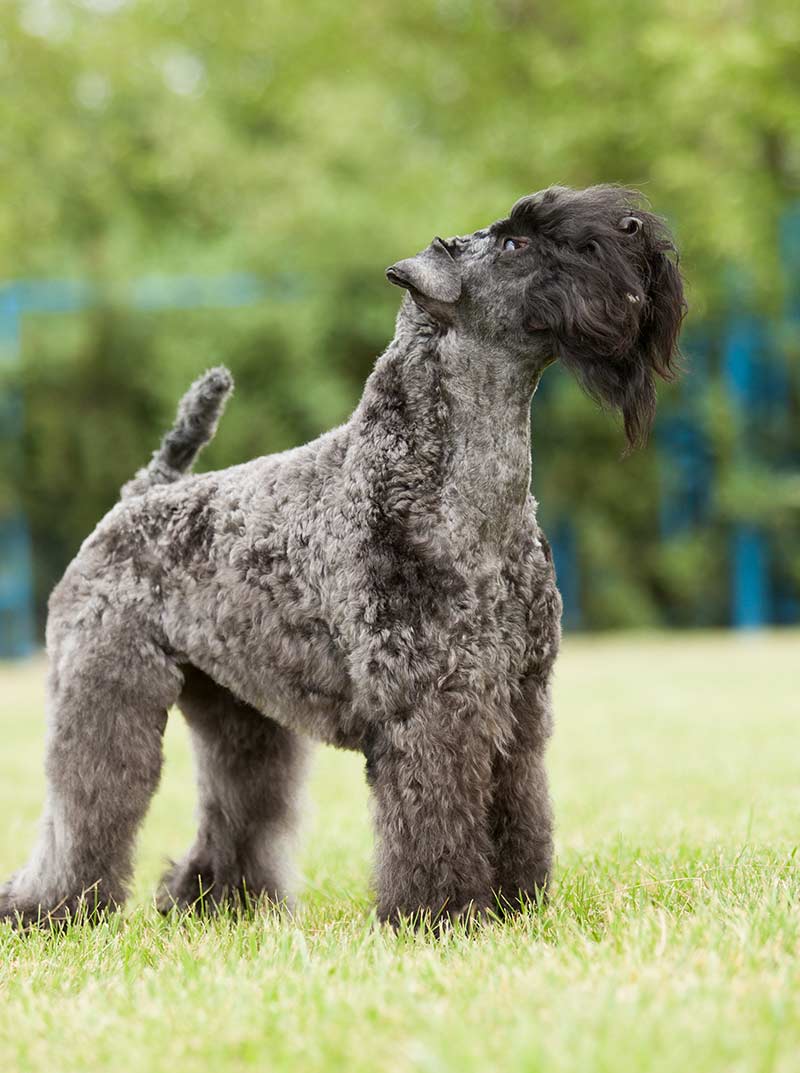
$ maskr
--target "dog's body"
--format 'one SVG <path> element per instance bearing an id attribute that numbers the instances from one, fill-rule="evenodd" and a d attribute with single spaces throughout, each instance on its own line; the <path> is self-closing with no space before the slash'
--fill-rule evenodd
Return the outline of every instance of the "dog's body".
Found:
<path id="1" fill-rule="evenodd" d="M 560 603 L 550 557 L 530 493 L 529 403 L 542 369 L 557 355 L 576 368 L 591 393 L 623 409 L 630 440 L 640 439 L 652 412 L 652 371 L 667 374 L 683 309 L 680 281 L 654 217 L 632 210 L 629 195 L 610 187 L 577 194 L 557 189 L 519 203 L 509 219 L 466 238 L 441 242 L 387 271 L 406 290 L 394 340 L 378 362 L 351 421 L 303 447 L 203 476 L 183 476 L 213 428 L 231 383 L 220 369 L 195 384 L 159 454 L 123 491 L 123 497 L 83 546 L 51 597 L 48 627 L 50 718 L 48 802 L 39 844 L 29 864 L 0 891 L 0 914 L 28 921 L 74 913 L 91 897 L 93 907 L 119 904 L 125 896 L 135 833 L 158 782 L 166 711 L 178 703 L 189 721 L 199 770 L 200 828 L 196 844 L 166 876 L 159 904 L 189 907 L 204 892 L 212 903 L 247 893 L 284 901 L 290 893 L 286 840 L 292 835 L 308 737 L 364 752 L 376 808 L 379 915 L 459 913 L 534 898 L 545 888 L 552 857 L 551 815 L 542 757 L 551 727 L 549 680 L 559 641 Z M 579 294 L 580 276 L 557 277 L 587 255 L 569 246 L 571 234 L 608 246 L 612 264 L 578 266 L 591 285 Z"/>

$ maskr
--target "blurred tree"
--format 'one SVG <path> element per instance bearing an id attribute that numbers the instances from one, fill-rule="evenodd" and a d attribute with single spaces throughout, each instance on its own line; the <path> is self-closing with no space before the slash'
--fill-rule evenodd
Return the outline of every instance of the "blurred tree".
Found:
<path id="1" fill-rule="evenodd" d="M 674 0 L 578 0 L 563 6 L 524 0 L 374 0 L 345 5 L 316 0 L 293 6 L 273 0 L 5 0 L 0 18 L 0 278 L 71 276 L 96 280 L 107 292 L 139 274 L 248 270 L 293 280 L 294 298 L 253 313 L 132 318 L 113 304 L 69 329 L 30 325 L 26 334 L 24 381 L 29 410 L 26 502 L 33 520 L 43 590 L 155 441 L 180 389 L 202 366 L 226 359 L 239 377 L 237 401 L 207 464 L 228 462 L 297 442 L 347 415 L 373 360 L 390 335 L 397 295 L 383 282 L 382 266 L 426 244 L 432 234 L 466 232 L 502 214 L 519 194 L 548 184 L 614 181 L 640 186 L 677 228 L 695 319 L 722 315 L 727 299 L 723 266 L 734 262 L 747 270 L 754 305 L 776 312 L 784 299 L 776 235 L 781 214 L 800 194 L 800 24 L 795 0 L 678 3 Z M 569 513 L 580 530 L 588 625 L 691 620 L 697 610 L 690 580 L 702 568 L 709 590 L 707 620 L 725 619 L 723 523 L 741 500 L 739 467 L 725 445 L 731 417 L 723 401 L 706 415 L 714 465 L 723 482 L 704 531 L 667 547 L 658 547 L 659 457 L 654 451 L 618 464 L 619 435 L 564 376 L 556 372 L 534 415 L 536 487 L 547 517 Z M 783 542 L 796 517 L 796 488 L 781 482 L 768 521 Z M 797 415 L 797 340 L 783 349 Z M 779 437 L 783 458 L 798 450 L 796 420 Z M 111 426 L 121 442 L 111 455 L 102 449 Z M 56 501 L 66 506 L 55 524 L 48 511 Z M 680 405 L 675 391 L 665 393 L 665 408 Z M 69 400 L 86 418 L 76 424 Z"/>

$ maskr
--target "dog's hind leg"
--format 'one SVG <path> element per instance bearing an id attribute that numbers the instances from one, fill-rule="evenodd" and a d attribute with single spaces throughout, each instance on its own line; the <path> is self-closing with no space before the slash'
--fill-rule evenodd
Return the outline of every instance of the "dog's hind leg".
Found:
<path id="1" fill-rule="evenodd" d="M 185 685 L 178 702 L 189 724 L 196 762 L 199 797 L 199 829 L 195 842 L 185 857 L 174 865 L 163 878 L 157 904 L 163 913 L 171 908 L 213 909 L 224 901 L 242 906 L 263 895 L 274 902 L 285 903 L 291 900 L 293 879 L 289 854 L 298 819 L 298 800 L 307 751 L 307 741 L 240 701 L 194 666 L 184 667 Z"/>
<path id="2" fill-rule="evenodd" d="M 545 896 L 552 864 L 553 846 L 552 828 L 553 822 L 544 755 L 551 724 L 550 701 L 547 688 L 532 680 L 526 683 L 523 701 L 519 704 L 514 738 L 505 754 L 497 754 L 493 763 L 492 802 L 490 817 L 494 864 L 494 887 L 499 906 L 503 910 L 512 910 L 536 903 Z"/>
<path id="3" fill-rule="evenodd" d="M 60 924 L 69 919 L 94 919 L 103 909 L 119 907 L 127 894 L 136 832 L 159 781 L 162 759 L 162 738 L 168 711 L 180 692 L 182 676 L 170 658 L 153 641 L 126 632 L 90 616 L 62 630 L 50 629 L 50 664 L 48 687 L 47 799 L 38 842 L 28 863 L 0 889 L 0 919 L 22 922 L 22 926 Z"/>

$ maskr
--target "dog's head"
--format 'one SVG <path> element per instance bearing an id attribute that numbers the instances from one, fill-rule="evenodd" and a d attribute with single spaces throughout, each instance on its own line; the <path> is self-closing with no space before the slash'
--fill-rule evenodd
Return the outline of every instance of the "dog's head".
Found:
<path id="1" fill-rule="evenodd" d="M 664 222 L 643 208 L 639 194 L 612 186 L 598 186 L 579 191 L 557 186 L 518 200 L 509 216 L 474 234 L 445 240 L 436 238 L 424 252 L 387 268 L 388 280 L 408 290 L 415 303 L 440 323 L 507 348 L 511 359 L 530 361 L 536 373 L 559 357 L 594 399 L 621 412 L 630 446 L 645 442 L 655 413 L 655 378 L 671 379 L 675 376 L 679 330 L 686 308 L 675 247 Z"/>

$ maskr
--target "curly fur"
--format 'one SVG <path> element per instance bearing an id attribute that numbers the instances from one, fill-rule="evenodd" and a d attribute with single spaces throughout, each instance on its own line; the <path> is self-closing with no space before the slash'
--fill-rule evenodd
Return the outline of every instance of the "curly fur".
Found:
<path id="1" fill-rule="evenodd" d="M 126 896 L 136 832 L 158 782 L 166 711 L 177 703 L 188 721 L 196 757 L 200 805 L 197 841 L 164 877 L 158 903 L 164 910 L 263 895 L 277 902 L 291 898 L 289 854 L 309 739 L 364 752 L 377 832 L 377 893 L 380 918 L 397 922 L 405 914 L 454 915 L 535 899 L 546 890 L 552 855 L 552 821 L 543 756 L 551 729 L 550 678 L 559 643 L 561 606 L 551 558 L 530 491 L 530 401 L 543 369 L 558 356 L 599 400 L 621 409 L 630 441 L 641 441 L 652 418 L 653 376 L 670 376 L 683 305 L 680 279 L 664 227 L 623 190 L 606 186 L 578 193 L 558 188 L 519 201 L 507 218 L 473 235 L 441 240 L 386 272 L 405 291 L 394 338 L 369 377 L 360 403 L 348 423 L 299 448 L 196 477 L 184 474 L 213 430 L 232 383 L 225 369 L 213 370 L 191 388 L 161 449 L 84 544 L 50 598 L 47 637 L 49 657 L 48 795 L 39 841 L 28 864 L 0 890 L 0 916 L 28 924 L 116 907 Z"/>

